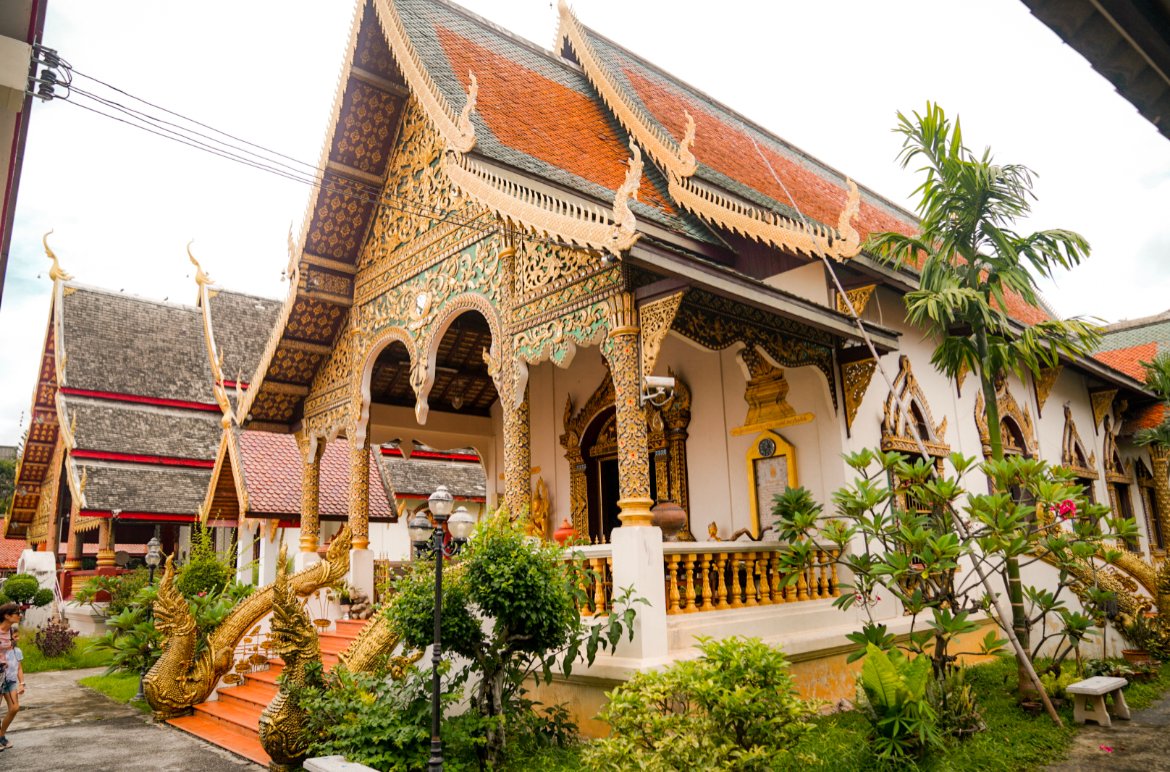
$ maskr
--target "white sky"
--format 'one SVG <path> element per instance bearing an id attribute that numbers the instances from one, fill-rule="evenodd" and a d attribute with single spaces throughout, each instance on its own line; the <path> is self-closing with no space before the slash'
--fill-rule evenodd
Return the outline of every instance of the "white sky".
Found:
<path id="1" fill-rule="evenodd" d="M 1170 143 L 1017 0 L 776 1 L 577 0 L 579 19 L 895 202 L 906 204 L 914 179 L 896 166 L 895 111 L 920 109 L 929 98 L 962 117 L 966 141 L 976 148 L 991 144 L 999 161 L 1026 163 L 1039 173 L 1033 228 L 1064 227 L 1082 232 L 1095 248 L 1091 261 L 1044 290 L 1061 315 L 1087 314 L 1111 321 L 1157 313 L 1170 305 Z M 309 188 L 208 155 L 55 101 L 34 105 L 0 321 L 0 444 L 16 442 L 33 393 L 49 303 L 47 266 L 39 240 L 46 230 L 64 268 L 82 282 L 155 298 L 192 303 L 196 293 L 184 247 L 191 238 L 205 269 L 226 288 L 282 298 L 288 226 L 303 216 Z M 205 0 L 199 3 L 150 0 L 50 0 L 44 39 L 78 70 L 200 121 L 309 162 L 317 161 L 353 6 L 346 0 Z M 465 5 L 507 29 L 547 47 L 552 43 L 557 18 L 549 0 L 466 0 Z"/>

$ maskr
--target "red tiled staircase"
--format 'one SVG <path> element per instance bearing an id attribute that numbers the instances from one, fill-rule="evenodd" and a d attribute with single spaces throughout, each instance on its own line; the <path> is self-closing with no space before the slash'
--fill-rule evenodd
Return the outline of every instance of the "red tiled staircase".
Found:
<path id="1" fill-rule="evenodd" d="M 236 686 L 221 686 L 216 690 L 217 699 L 196 705 L 192 714 L 168 720 L 169 724 L 231 752 L 265 766 L 269 764 L 270 759 L 261 746 L 258 735 L 259 717 L 277 693 L 276 679 L 284 665 L 280 659 L 272 658 L 267 669 L 247 674 L 243 683 Z M 319 635 L 323 664 L 327 671 L 338 662 L 338 655 L 346 649 L 367 622 L 339 620 L 333 630 Z"/>

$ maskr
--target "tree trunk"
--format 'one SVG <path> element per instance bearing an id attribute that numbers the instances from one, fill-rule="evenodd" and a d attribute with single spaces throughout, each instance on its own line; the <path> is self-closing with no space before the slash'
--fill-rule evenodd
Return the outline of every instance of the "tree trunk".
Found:
<path id="1" fill-rule="evenodd" d="M 981 328 L 976 330 L 976 343 L 980 360 L 979 375 L 984 398 L 989 444 L 992 460 L 999 461 L 1003 459 L 1002 429 L 995 384 L 996 373 L 987 373 L 986 368 L 988 349 L 985 331 Z M 1013 629 L 1024 652 L 1030 652 L 1030 639 L 1018 558 L 1014 557 L 1005 557 L 1005 568 Z M 1023 694 L 1034 694 L 1034 687 L 1025 662 L 1017 661 L 1019 691 Z"/>
<path id="2" fill-rule="evenodd" d="M 504 667 L 495 672 L 485 672 L 479 686 L 480 714 L 489 719 L 486 730 L 483 759 L 488 769 L 494 769 L 498 764 L 506 744 L 506 731 L 503 700 L 503 686 L 505 675 Z"/>

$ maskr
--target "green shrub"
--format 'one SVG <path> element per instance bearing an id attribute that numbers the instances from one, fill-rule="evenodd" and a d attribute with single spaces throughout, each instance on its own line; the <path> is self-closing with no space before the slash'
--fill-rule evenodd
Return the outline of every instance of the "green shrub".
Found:
<path id="1" fill-rule="evenodd" d="M 52 601 L 52 592 L 47 590 L 48 598 L 38 603 L 38 594 L 41 589 L 37 578 L 28 574 L 13 574 L 7 578 L 3 585 L 3 594 L 12 602 L 37 606 L 42 606 Z"/>
<path id="2" fill-rule="evenodd" d="M 74 601 L 90 606 L 96 611 L 107 617 L 117 616 L 134 604 L 136 597 L 147 584 L 149 577 L 147 569 L 139 569 L 118 575 L 103 575 L 93 576 L 74 590 Z M 109 600 L 104 607 L 96 605 L 99 592 L 109 595 Z"/>
<path id="3" fill-rule="evenodd" d="M 938 731 L 943 736 L 963 739 L 985 730 L 986 726 L 973 689 L 966 681 L 966 668 L 957 667 L 952 669 L 942 677 L 929 679 L 927 686 L 927 700 L 936 714 Z"/>
<path id="4" fill-rule="evenodd" d="M 193 529 L 189 559 L 179 570 L 176 580 L 176 588 L 187 598 L 215 593 L 225 588 L 233 578 L 234 568 L 215 551 L 211 530 L 200 527 Z"/>
<path id="5" fill-rule="evenodd" d="M 790 749 L 809 728 L 815 707 L 797 698 L 784 653 L 755 639 L 731 638 L 720 641 L 705 639 L 700 643 L 701 656 L 694 660 L 678 662 L 663 671 L 639 673 L 609 694 L 609 701 L 599 716 L 611 726 L 610 737 L 592 744 L 585 752 L 586 767 L 611 770 L 642 769 L 671 770 L 713 769 L 756 770 L 784 768 L 797 762 Z"/>
<path id="6" fill-rule="evenodd" d="M 74 639 L 79 635 L 78 631 L 73 630 L 65 623 L 56 619 L 51 619 L 40 628 L 36 630 L 34 637 L 34 644 L 45 657 L 52 658 L 61 657 L 70 653 L 74 647 Z"/>
<path id="7" fill-rule="evenodd" d="M 860 680 L 859 706 L 871 724 L 873 750 L 880 759 L 902 764 L 911 762 L 940 744 L 936 714 L 927 697 L 927 685 L 931 675 L 931 660 L 924 656 L 909 658 L 896 649 L 884 651 L 871 643 L 867 647 Z"/>

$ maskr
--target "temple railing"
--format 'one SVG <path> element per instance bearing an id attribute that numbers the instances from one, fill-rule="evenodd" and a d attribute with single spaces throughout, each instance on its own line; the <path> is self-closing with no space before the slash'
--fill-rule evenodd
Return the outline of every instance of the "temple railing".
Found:
<path id="1" fill-rule="evenodd" d="M 667 614 L 671 615 L 821 600 L 840 596 L 836 562 L 839 552 L 836 548 L 820 547 L 813 554 L 813 562 L 790 583 L 781 569 L 780 551 L 784 546 L 778 543 L 723 542 L 664 543 Z"/>
<path id="2" fill-rule="evenodd" d="M 691 542 L 663 544 L 663 576 L 667 615 L 673 615 L 813 601 L 838 597 L 840 592 L 836 561 L 840 551 L 834 547 L 822 546 L 815 550 L 811 564 L 791 581 L 781 568 L 781 544 L 744 542 Z M 584 598 L 581 615 L 590 617 L 608 614 L 611 608 L 613 593 L 613 556 L 611 544 L 571 547 L 565 558 L 574 562 L 582 569 L 580 587 Z"/>

